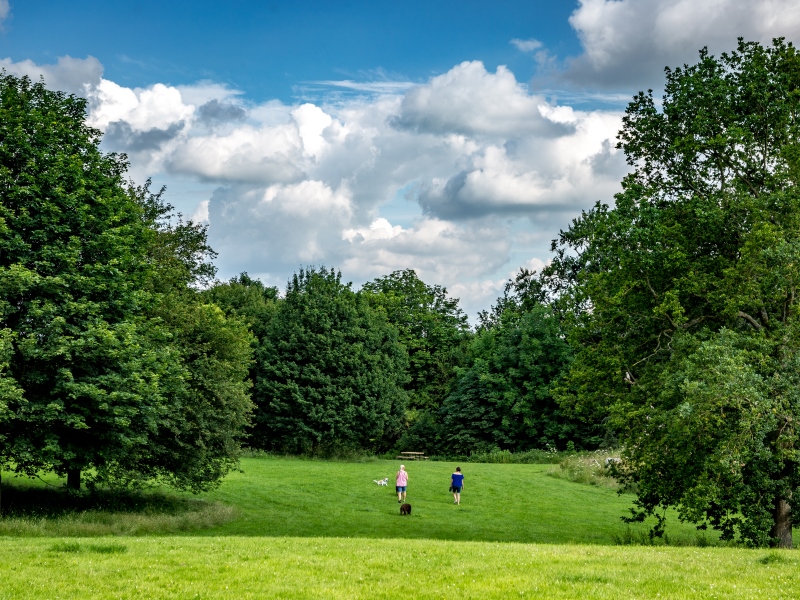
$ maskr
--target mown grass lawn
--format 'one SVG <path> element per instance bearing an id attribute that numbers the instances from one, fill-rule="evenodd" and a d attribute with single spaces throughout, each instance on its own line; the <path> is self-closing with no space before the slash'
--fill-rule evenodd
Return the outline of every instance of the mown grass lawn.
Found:
<path id="1" fill-rule="evenodd" d="M 226 537 L 99 538 L 58 540 L 35 538 L 5 540 L 0 546 L 0 599 L 79 598 L 83 599 L 196 598 L 215 599 L 262 598 L 578 598 L 584 599 L 657 598 L 797 598 L 800 594 L 800 571 L 796 553 L 718 548 L 688 548 L 579 545 L 551 545 L 425 540 L 314 538 Z"/>
<path id="2" fill-rule="evenodd" d="M 548 476 L 549 465 L 462 464 L 466 479 L 461 506 L 454 506 L 447 488 L 455 463 L 424 462 L 407 464 L 410 475 L 408 498 L 414 509 L 411 517 L 400 517 L 394 487 L 378 487 L 371 480 L 393 475 L 399 463 L 390 460 L 354 463 L 265 458 L 243 460 L 241 473 L 231 474 L 219 490 L 203 496 L 210 506 L 230 506 L 232 518 L 211 527 L 189 528 L 180 535 L 159 535 L 157 526 L 138 530 L 151 535 L 124 535 L 127 520 L 147 520 L 149 515 L 99 512 L 92 532 L 102 531 L 102 523 L 117 523 L 107 531 L 118 534 L 98 537 L 40 537 L 51 527 L 47 522 L 27 531 L 22 520 L 15 536 L 0 537 L 0 599 L 60 598 L 616 598 L 800 598 L 800 553 L 716 547 L 618 546 L 612 541 L 626 529 L 619 517 L 631 506 L 632 496 L 620 496 L 610 489 L 578 484 Z M 694 527 L 678 523 L 673 514 L 667 531 L 675 543 L 696 541 Z M 167 517 L 156 514 L 152 525 Z M 69 532 L 82 530 L 79 522 Z"/>
<path id="3" fill-rule="evenodd" d="M 610 489 L 574 483 L 546 476 L 552 465 L 485 464 L 476 463 L 460 465 L 466 475 L 461 506 L 455 506 L 447 487 L 456 463 L 432 462 L 414 462 L 406 465 L 409 475 L 407 499 L 413 508 L 411 517 L 400 517 L 393 482 L 400 462 L 386 461 L 351 463 L 285 459 L 247 459 L 242 461 L 242 473 L 231 474 L 221 488 L 207 497 L 236 506 L 239 516 L 231 522 L 205 531 L 207 535 L 320 536 L 387 538 L 426 538 L 452 540 L 557 543 L 612 543 L 612 538 L 626 529 L 620 518 L 632 505 L 632 496 L 618 494 Z M 696 528 L 678 523 L 673 517 L 668 530 L 674 539 L 695 540 Z M 372 480 L 389 476 L 388 487 L 378 487 Z"/>

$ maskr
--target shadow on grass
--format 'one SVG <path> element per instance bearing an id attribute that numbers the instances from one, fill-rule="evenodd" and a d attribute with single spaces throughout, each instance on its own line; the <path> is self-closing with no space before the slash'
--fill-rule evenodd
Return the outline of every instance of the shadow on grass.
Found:
<path id="1" fill-rule="evenodd" d="M 62 488 L 2 484 L 2 517 L 0 521 L 0 536 L 92 536 L 115 535 L 172 534 L 215 527 L 236 518 L 234 509 L 221 503 L 182 497 L 158 491 L 144 492 L 102 490 L 93 492 L 69 493 Z"/>
<path id="2" fill-rule="evenodd" d="M 58 542 L 49 548 L 49 552 L 70 553 L 77 553 L 86 551 L 103 554 L 111 554 L 124 553 L 128 550 L 127 546 L 119 543 L 97 544 L 81 544 L 77 542 Z"/>
<path id="3" fill-rule="evenodd" d="M 189 510 L 192 500 L 157 492 L 142 492 L 101 490 L 93 492 L 69 493 L 62 488 L 2 484 L 2 516 L 7 518 L 22 517 L 34 517 L 57 518 L 71 513 L 91 511 L 106 511 L 120 513 L 168 514 L 176 514 Z"/>

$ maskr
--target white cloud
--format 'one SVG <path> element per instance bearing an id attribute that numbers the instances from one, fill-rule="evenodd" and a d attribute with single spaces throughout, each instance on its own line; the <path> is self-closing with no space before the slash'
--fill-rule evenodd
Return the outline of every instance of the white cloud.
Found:
<path id="1" fill-rule="evenodd" d="M 738 0 L 717 0 L 706 2 L 691 0 L 579 0 L 580 6 L 571 14 L 570 23 L 577 32 L 585 52 L 571 63 L 568 76 L 584 85 L 597 84 L 607 86 L 635 84 L 640 87 L 660 84 L 664 66 L 674 67 L 696 62 L 698 50 L 707 45 L 712 54 L 735 49 L 737 37 L 769 44 L 774 37 L 782 36 L 797 41 L 800 36 L 800 13 L 796 0 L 756 0 L 749 2 Z"/>
<path id="2" fill-rule="evenodd" d="M 400 111 L 394 121 L 396 125 L 424 132 L 440 134 L 446 133 L 493 136 L 517 136 L 523 134 L 535 134 L 547 136 L 559 136 L 568 132 L 568 126 L 548 118 L 540 108 L 546 103 L 542 97 L 529 94 L 524 86 L 517 81 L 513 73 L 504 66 L 499 66 L 495 73 L 488 72 L 481 61 L 462 62 L 447 72 L 434 78 L 427 84 L 414 87 L 404 95 Z"/>
<path id="3" fill-rule="evenodd" d="M 490 220 L 461 225 L 434 218 L 422 218 L 408 228 L 393 226 L 386 220 L 373 222 L 369 228 L 347 233 L 350 245 L 342 268 L 351 273 L 357 273 L 364 278 L 376 277 L 399 269 L 414 268 L 422 279 L 451 286 L 457 282 L 471 282 L 489 277 L 508 260 L 510 246 L 507 227 Z"/>
<path id="4" fill-rule="evenodd" d="M 111 81 L 102 79 L 90 94 L 92 106 L 89 121 L 91 125 L 103 129 L 113 122 L 124 121 L 135 130 L 142 131 L 153 129 L 164 129 L 178 122 L 191 118 L 195 109 L 194 105 L 184 103 L 181 93 L 177 88 L 158 83 L 146 89 L 132 89 L 123 87 Z"/>
<path id="5" fill-rule="evenodd" d="M 209 206 L 210 200 L 204 200 L 199 203 L 194 210 L 190 218 L 190 220 L 196 223 L 203 223 L 207 224 L 209 221 Z"/>
<path id="6" fill-rule="evenodd" d="M 287 276 L 299 266 L 324 263 L 337 266 L 341 264 L 341 251 L 343 247 L 342 232 L 349 224 L 352 215 L 350 193 L 345 185 L 334 189 L 322 182 L 310 180 L 294 184 L 277 184 L 266 187 L 239 185 L 216 189 L 208 206 L 211 242 L 220 255 L 218 262 L 223 273 L 237 273 L 242 271 L 279 273 Z"/>
<path id="7" fill-rule="evenodd" d="M 100 83 L 103 72 L 102 64 L 95 58 L 91 56 L 84 59 L 78 59 L 68 56 L 58 57 L 56 64 L 39 65 L 30 60 L 15 62 L 8 58 L 0 59 L 0 69 L 4 69 L 9 73 L 18 77 L 27 76 L 36 82 L 41 76 L 48 88 L 75 94 L 84 97 L 92 88 Z M 2 4 L 0 4 L 0 20 L 2 20 Z"/>
<path id="8" fill-rule="evenodd" d="M 481 62 L 465 62 L 423 84 L 379 94 L 337 98 L 336 103 L 250 103 L 237 91 L 212 82 L 176 87 L 158 83 L 145 88 L 127 88 L 102 77 L 102 66 L 88 72 L 84 61 L 58 62 L 87 91 L 91 124 L 105 130 L 104 148 L 128 153 L 136 181 L 152 175 L 157 183 L 194 181 L 190 201 L 182 204 L 193 220 L 209 224 L 210 243 L 219 253 L 218 264 L 222 278 L 246 271 L 279 283 L 304 264 L 325 264 L 341 268 L 347 278 L 360 282 L 400 269 L 414 268 L 425 281 L 444 285 L 460 297 L 469 313 L 488 306 L 502 289 L 512 259 L 547 260 L 550 235 L 597 199 L 610 200 L 626 167 L 611 143 L 620 125 L 620 113 L 576 110 L 531 93 L 505 66 L 489 73 Z M 522 242 L 513 222 L 523 216 L 538 234 Z M 198 196 L 197 185 L 207 188 L 207 197 Z M 391 214 L 405 214 L 399 223 Z M 43 69 L 30 63 L 25 68 Z"/>
<path id="9" fill-rule="evenodd" d="M 303 155 L 302 142 L 296 125 L 289 124 L 272 127 L 257 127 L 250 124 L 245 124 L 223 134 L 202 134 L 186 138 L 164 162 L 166 170 L 178 173 L 195 175 L 205 179 L 235 182 L 262 183 L 288 183 L 302 180 L 306 175 L 305 164 L 307 160 Z"/>
<path id="10" fill-rule="evenodd" d="M 315 156 L 319 154 L 326 145 L 326 141 L 322 136 L 323 131 L 331 125 L 333 121 L 330 115 L 326 114 L 322 109 L 312 104 L 307 103 L 300 106 L 292 111 L 292 116 L 297 126 L 304 152 L 310 155 Z"/>
<path id="11" fill-rule="evenodd" d="M 183 102 L 199 106 L 213 100 L 224 101 L 228 101 L 238 99 L 243 94 L 241 91 L 233 89 L 226 85 L 207 80 L 198 82 L 193 85 L 180 85 L 175 87 L 180 92 Z"/>
<path id="12" fill-rule="evenodd" d="M 534 51 L 543 47 L 543 44 L 539 40 L 533 39 L 524 40 L 515 38 L 509 42 L 522 52 L 529 53 Z"/>
<path id="13" fill-rule="evenodd" d="M 314 84 L 328 87 L 341 88 L 348 90 L 373 94 L 394 94 L 401 93 L 414 86 L 414 82 L 402 81 L 378 81 L 362 82 L 350 80 L 324 80 L 311 82 Z"/>
<path id="14" fill-rule="evenodd" d="M 0 0 L 0 24 L 9 17 L 10 10 L 10 5 L 8 0 Z"/>

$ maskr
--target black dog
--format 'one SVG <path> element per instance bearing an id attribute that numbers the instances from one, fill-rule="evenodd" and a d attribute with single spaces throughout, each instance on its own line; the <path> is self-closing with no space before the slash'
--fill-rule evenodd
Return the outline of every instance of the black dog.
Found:
<path id="1" fill-rule="evenodd" d="M 411 513 L 412 508 L 410 504 L 405 503 L 400 506 L 400 514 L 403 515 L 410 515 Z"/>

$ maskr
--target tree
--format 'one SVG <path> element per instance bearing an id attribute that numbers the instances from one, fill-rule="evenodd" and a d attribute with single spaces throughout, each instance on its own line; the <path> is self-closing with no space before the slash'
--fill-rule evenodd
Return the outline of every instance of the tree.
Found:
<path id="1" fill-rule="evenodd" d="M 698 64 L 666 71 L 665 94 L 659 109 L 650 92 L 637 94 L 625 113 L 619 144 L 634 172 L 625 178 L 613 209 L 601 204 L 574 221 L 553 245 L 558 257 L 543 275 L 550 294 L 556 294 L 562 314 L 571 314 L 571 339 L 577 354 L 560 394 L 563 405 L 591 419 L 608 418 L 625 446 L 619 477 L 639 490 L 634 520 L 657 514 L 656 535 L 664 529 L 659 509 L 676 506 L 682 519 L 721 530 L 724 539 L 738 538 L 750 544 L 791 547 L 792 504 L 800 478 L 798 456 L 797 352 L 798 348 L 797 283 L 800 279 L 800 137 L 800 65 L 795 48 L 779 39 L 770 47 L 740 41 L 736 51 L 716 58 L 702 50 Z"/>
<path id="2" fill-rule="evenodd" d="M 559 323 L 548 307 L 540 304 L 531 306 L 529 310 L 520 310 L 507 301 L 505 310 L 491 328 L 480 330 L 470 345 L 468 367 L 457 368 L 458 378 L 442 409 L 445 446 L 456 453 L 467 454 L 473 451 L 490 451 L 495 448 L 520 451 L 536 448 L 565 448 L 570 441 L 580 447 L 596 447 L 599 441 L 593 428 L 567 416 L 554 399 L 550 388 L 570 362 L 571 350 L 564 337 Z"/>
<path id="3" fill-rule="evenodd" d="M 167 264 L 194 265 L 188 256 L 181 257 L 162 243 L 174 239 L 176 234 L 157 227 L 145 199 L 122 181 L 127 166 L 125 157 L 99 151 L 100 132 L 85 126 L 86 100 L 47 90 L 42 84 L 4 74 L 0 78 L 0 338 L 2 342 L 0 389 L 0 461 L 20 473 L 32 476 L 43 470 L 67 476 L 69 488 L 80 488 L 82 472 L 90 483 L 135 483 L 152 476 L 195 491 L 213 485 L 221 470 L 180 460 L 157 461 L 153 445 L 158 438 L 182 438 L 186 444 L 202 441 L 184 428 L 191 421 L 180 412 L 192 390 L 194 371 L 157 312 L 166 293 L 158 287 L 175 289 L 176 283 L 164 286 L 165 274 L 178 272 Z M 173 249 L 190 249 L 188 244 L 172 244 Z"/>
<path id="4" fill-rule="evenodd" d="M 265 286 L 261 281 L 252 279 L 247 273 L 242 273 L 238 276 L 232 278 L 227 282 L 218 282 L 202 293 L 203 298 L 219 306 L 229 315 L 236 315 L 246 320 L 257 341 L 263 338 L 267 326 L 277 307 L 278 292 L 277 288 Z"/>
<path id="5" fill-rule="evenodd" d="M 385 316 L 371 309 L 366 300 L 341 281 L 341 273 L 323 268 L 302 270 L 291 279 L 274 315 L 268 323 L 256 355 L 258 375 L 254 391 L 256 409 L 253 432 L 253 444 L 257 447 L 295 452 L 316 452 L 337 447 L 381 450 L 389 446 L 399 435 L 406 406 L 405 381 L 407 354 L 398 339 L 398 331 L 387 322 Z"/>
<path id="6" fill-rule="evenodd" d="M 409 353 L 408 374 L 405 387 L 409 397 L 408 410 L 405 419 L 408 426 L 398 445 L 403 448 L 422 449 L 430 453 L 438 451 L 440 442 L 439 433 L 440 409 L 450 391 L 456 373 L 455 367 L 463 363 L 470 334 L 466 316 L 458 306 L 458 300 L 448 297 L 446 289 L 440 286 L 429 286 L 419 279 L 414 270 L 407 268 L 364 284 L 361 291 L 372 307 L 384 313 L 388 319 L 400 332 L 400 340 Z"/>
<path id="7" fill-rule="evenodd" d="M 447 296 L 447 290 L 440 286 L 430 286 L 421 281 L 412 269 L 397 271 L 363 285 L 362 290 L 372 306 L 385 313 L 388 319 L 400 332 L 400 340 L 407 349 L 409 357 L 409 379 L 406 386 L 409 396 L 409 407 L 421 410 L 429 409 L 438 410 L 449 391 L 450 382 L 454 374 L 454 366 L 458 364 L 469 336 L 469 328 L 466 316 L 458 306 L 458 300 Z"/>
<path id="8" fill-rule="evenodd" d="M 249 320 L 234 313 L 227 315 L 203 293 L 197 291 L 214 279 L 216 270 L 211 261 L 216 255 L 207 242 L 207 226 L 183 220 L 180 214 L 173 223 L 173 207 L 163 200 L 164 188 L 151 194 L 149 181 L 142 187 L 131 186 L 128 193 L 143 209 L 144 224 L 155 233 L 145 251 L 151 270 L 147 290 L 153 295 L 145 314 L 167 337 L 163 341 L 179 359 L 181 367 L 179 378 L 162 380 L 162 388 L 168 391 L 168 409 L 157 432 L 150 436 L 146 451 L 138 455 L 130 453 L 125 463 L 114 474 L 117 480 L 160 479 L 178 488 L 200 491 L 216 486 L 229 471 L 238 466 L 241 442 L 245 438 L 253 407 L 250 397 L 251 382 L 247 377 L 256 340 L 248 329 Z"/>

